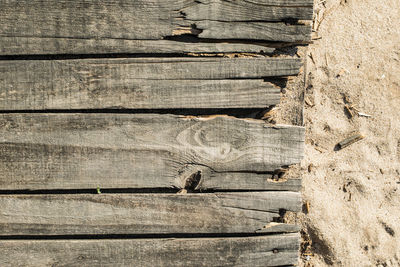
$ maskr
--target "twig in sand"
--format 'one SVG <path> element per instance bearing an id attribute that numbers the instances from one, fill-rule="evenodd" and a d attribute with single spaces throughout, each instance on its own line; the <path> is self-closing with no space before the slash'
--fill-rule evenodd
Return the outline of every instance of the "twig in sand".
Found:
<path id="1" fill-rule="evenodd" d="M 315 65 L 315 61 L 313 56 L 311 52 L 310 51 L 309 56 L 310 58 L 314 65 Z"/>
<path id="2" fill-rule="evenodd" d="M 304 99 L 304 101 L 308 106 L 313 107 L 316 105 L 307 97 Z"/>
<path id="3" fill-rule="evenodd" d="M 338 78 L 344 75 L 345 74 L 351 73 L 347 70 L 348 69 L 342 68 L 336 76 L 336 78 Z"/>
<path id="4" fill-rule="evenodd" d="M 349 118 L 351 119 L 354 115 L 352 110 L 352 106 L 350 106 L 346 104 L 344 108 L 345 108 L 346 113 L 347 113 Z"/>
<path id="5" fill-rule="evenodd" d="M 373 117 L 370 115 L 365 113 L 359 112 L 358 111 L 358 115 L 361 117 Z"/>
<path id="6" fill-rule="evenodd" d="M 364 135 L 363 137 L 360 133 L 356 133 L 358 134 L 352 135 L 352 136 L 345 139 L 337 144 L 337 147 L 339 150 L 344 148 L 361 140 L 364 139 Z"/>
<path id="7" fill-rule="evenodd" d="M 302 211 L 304 214 L 308 214 L 310 210 L 310 205 L 309 201 L 305 201 L 302 206 Z"/>
<path id="8" fill-rule="evenodd" d="M 309 173 L 310 172 L 311 172 L 313 168 L 314 165 L 312 164 L 313 163 L 309 164 L 307 169 Z"/>
<path id="9" fill-rule="evenodd" d="M 325 59 L 327 68 L 329 64 L 328 59 L 327 53 L 325 53 Z"/>

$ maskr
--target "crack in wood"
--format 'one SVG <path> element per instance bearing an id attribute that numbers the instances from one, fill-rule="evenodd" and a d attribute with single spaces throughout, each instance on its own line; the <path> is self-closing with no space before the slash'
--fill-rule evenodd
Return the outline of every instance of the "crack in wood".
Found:
<path id="1" fill-rule="evenodd" d="M 229 1 L 217 0 L 205 2 L 191 1 L 156 0 L 146 1 L 112 0 L 99 8 L 98 1 L 47 1 L 47 8 L 43 9 L 41 1 L 35 0 L 20 0 L 16 6 L 9 2 L 3 3 L 0 13 L 1 20 L 0 35 L 0 55 L 52 54 L 138 53 L 155 52 L 225 52 L 257 52 L 255 47 L 238 46 L 234 47 L 221 45 L 217 48 L 210 46 L 191 44 L 193 51 L 187 45 L 163 41 L 173 36 L 191 35 L 206 39 L 241 39 L 286 42 L 305 42 L 310 41 L 311 27 L 299 24 L 304 20 L 311 21 L 313 12 L 310 0 L 303 4 L 298 5 L 284 1 L 278 1 L 267 3 L 259 1 Z M 30 16 L 25 16 L 26 10 L 30 10 Z"/>
<path id="2" fill-rule="evenodd" d="M 203 30 L 202 29 L 198 29 L 195 23 L 193 23 L 189 26 L 183 26 L 178 28 L 174 30 L 173 29 L 172 36 L 174 36 L 187 35 L 187 34 L 195 36 L 197 36 L 202 33 Z M 167 38 L 168 36 L 164 37 Z"/>
<path id="3" fill-rule="evenodd" d="M 193 191 L 197 189 L 197 188 L 200 183 L 202 177 L 201 175 L 201 171 L 197 171 L 191 175 L 186 179 L 184 188 L 187 190 Z"/>
<path id="4" fill-rule="evenodd" d="M 312 20 L 312 0 L 262 0 L 240 1 L 208 0 L 110 0 L 105 4 L 100 1 L 47 1 L 45 10 L 41 0 L 19 0 L 18 5 L 5 1 L 0 12 L 0 79 L 5 90 L 0 97 L 0 183 L 0 239 L 27 239 L 2 241 L 0 246 L 7 256 L 0 259 L 0 265 L 8 265 L 10 257 L 23 265 L 26 259 L 36 265 L 81 264 L 90 266 L 133 263 L 143 266 L 160 261 L 159 255 L 169 255 L 161 260 L 164 266 L 186 266 L 198 261 L 211 266 L 224 265 L 285 266 L 297 263 L 298 234 L 284 234 L 298 231 L 297 227 L 283 223 L 286 211 L 299 211 L 301 202 L 301 180 L 284 178 L 285 166 L 297 163 L 301 160 L 304 147 L 304 128 L 269 125 L 260 120 L 263 109 L 280 103 L 280 81 L 270 77 L 297 75 L 302 63 L 291 55 L 291 48 L 274 50 L 285 46 L 309 42 L 311 29 L 303 20 Z M 189 116 L 224 113 L 231 115 Z M 237 114 L 254 118 L 234 118 Z M 96 187 L 101 189 L 102 194 L 96 194 Z M 174 112 L 182 116 L 165 115 Z M 28 251 L 30 257 L 20 257 Z"/>
<path id="5" fill-rule="evenodd" d="M 279 223 L 285 223 L 285 216 L 287 212 L 287 210 L 282 208 L 281 209 L 280 208 L 278 212 L 279 216 L 277 217 L 273 217 L 273 218 L 272 222 Z"/>

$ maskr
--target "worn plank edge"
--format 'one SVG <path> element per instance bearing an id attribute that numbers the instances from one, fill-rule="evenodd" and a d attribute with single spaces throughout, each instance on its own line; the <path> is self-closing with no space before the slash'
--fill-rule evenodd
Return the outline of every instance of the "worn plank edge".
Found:
<path id="1" fill-rule="evenodd" d="M 294 230 L 290 226 L 270 224 L 281 217 L 281 209 L 296 212 L 301 210 L 301 194 L 294 192 L 270 192 L 243 192 L 192 194 L 77 194 L 33 195 L 0 195 L 0 231 L 2 236 L 29 235 L 62 235 L 141 234 L 208 233 L 212 234 L 223 233 L 289 232 Z"/>
<path id="2" fill-rule="evenodd" d="M 51 266 L 57 265 L 76 266 L 88 265 L 93 266 L 115 265 L 122 266 L 233 266 L 282 266 L 298 264 L 299 234 L 287 234 L 285 235 L 277 235 L 253 237 L 229 238 L 216 238 L 158 239 L 112 240 L 12 240 L 0 241 L 0 249 L 3 253 L 0 257 L 0 266 L 30 265 Z"/>
<path id="3" fill-rule="evenodd" d="M 88 39 L 33 37 L 0 37 L 0 55 L 4 56 L 21 55 L 54 55 L 61 54 L 65 55 L 72 54 L 82 55 L 87 54 L 141 54 L 196 53 L 263 53 L 270 54 L 274 52 L 275 48 L 269 47 L 265 45 L 255 43 L 249 44 L 222 42 L 211 43 L 201 42 L 187 42 L 167 40 L 134 40 L 112 39 Z"/>

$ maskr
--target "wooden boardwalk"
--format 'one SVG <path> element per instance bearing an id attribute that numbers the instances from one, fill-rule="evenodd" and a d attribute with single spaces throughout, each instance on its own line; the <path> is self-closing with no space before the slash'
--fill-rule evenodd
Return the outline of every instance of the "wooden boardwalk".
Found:
<path id="1" fill-rule="evenodd" d="M 292 266 L 297 264 L 300 241 L 299 227 L 281 222 L 285 211 L 299 212 L 301 208 L 301 180 L 281 177 L 282 168 L 301 162 L 304 146 L 304 127 L 270 124 L 253 115 L 279 103 L 282 91 L 275 81 L 299 74 L 303 62 L 298 57 L 280 53 L 279 48 L 310 42 L 311 27 L 306 22 L 312 19 L 313 0 L 230 0 L 105 0 L 0 0 L 0 266 Z"/>

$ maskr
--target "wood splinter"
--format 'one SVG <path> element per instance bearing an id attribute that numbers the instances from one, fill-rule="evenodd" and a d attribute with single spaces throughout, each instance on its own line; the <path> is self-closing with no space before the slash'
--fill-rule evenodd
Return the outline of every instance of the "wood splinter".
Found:
<path id="1" fill-rule="evenodd" d="M 351 136 L 345 139 L 337 144 L 338 149 L 340 150 L 344 148 L 361 140 L 364 139 L 364 136 L 359 133 L 356 134 Z"/>
<path id="2" fill-rule="evenodd" d="M 353 110 L 352 112 L 353 107 L 346 104 L 345 107 L 344 107 L 347 114 L 349 118 L 353 118 L 354 117 Z"/>

